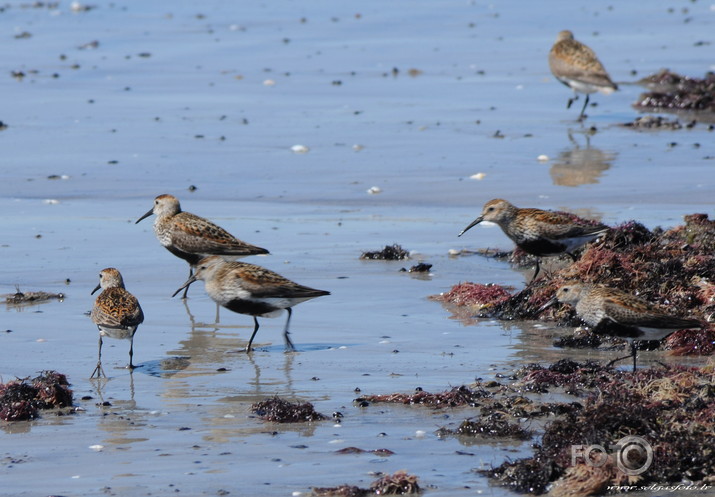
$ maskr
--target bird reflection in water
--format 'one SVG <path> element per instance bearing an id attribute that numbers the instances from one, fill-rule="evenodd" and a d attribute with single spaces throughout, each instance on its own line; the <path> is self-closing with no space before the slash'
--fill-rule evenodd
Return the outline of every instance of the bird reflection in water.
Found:
<path id="1" fill-rule="evenodd" d="M 573 146 L 560 152 L 558 156 L 553 162 L 550 169 L 550 174 L 554 185 L 574 187 L 586 184 L 597 184 L 603 172 L 609 169 L 617 156 L 616 152 L 605 151 L 591 146 L 590 139 L 593 132 L 587 129 L 575 131 L 568 129 L 568 138 Z M 582 147 L 574 137 L 575 133 L 583 134 L 585 138 L 585 143 Z"/>

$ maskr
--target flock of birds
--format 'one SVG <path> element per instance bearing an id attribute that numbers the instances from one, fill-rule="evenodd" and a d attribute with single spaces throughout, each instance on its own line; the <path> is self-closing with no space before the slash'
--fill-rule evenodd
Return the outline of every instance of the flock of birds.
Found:
<path id="1" fill-rule="evenodd" d="M 268 250 L 242 241 L 208 220 L 182 210 L 176 197 L 165 194 L 155 198 L 153 207 L 135 223 L 155 214 L 154 231 L 161 245 L 189 264 L 189 278 L 173 295 L 184 289 L 184 299 L 190 285 L 198 280 L 204 281 L 206 292 L 217 304 L 235 312 L 253 316 L 254 329 L 245 350 L 249 353 L 259 326 L 257 317 L 274 317 L 285 309 L 288 314 L 283 333 L 286 347 L 291 350 L 295 349 L 288 333 L 293 305 L 330 293 L 326 291 L 303 286 L 261 266 L 230 260 L 251 255 L 268 254 Z M 594 328 L 609 323 L 609 333 L 629 338 L 635 371 L 637 346 L 633 338 L 662 339 L 674 330 L 703 326 L 698 320 L 673 317 L 668 312 L 634 296 L 616 289 L 577 283 L 560 287 L 552 303 L 557 301 L 573 305 L 582 320 Z M 567 254 L 575 261 L 574 251 L 605 233 L 610 228 L 602 224 L 587 221 L 560 213 L 528 208 L 518 208 L 505 200 L 495 199 L 485 204 L 482 214 L 464 229 L 459 236 L 483 221 L 495 222 L 515 244 L 527 253 L 537 256 L 535 279 L 540 269 L 538 258 Z M 92 293 L 101 288 L 90 316 L 99 329 L 98 363 L 91 377 L 106 376 L 101 363 L 102 337 L 130 339 L 129 370 L 133 369 L 133 338 L 144 317 L 139 301 L 126 290 L 121 274 L 114 267 L 101 270 L 99 284 Z M 610 93 L 618 89 L 592 49 L 574 39 L 573 32 L 565 30 L 560 32 L 549 54 L 549 65 L 552 73 L 560 82 L 574 90 L 575 96 L 568 101 L 568 109 L 581 93 L 587 95 L 578 120 L 584 119 L 590 95 L 595 92 Z"/>
<path id="2" fill-rule="evenodd" d="M 628 339 L 630 346 L 630 355 L 610 361 L 609 365 L 632 356 L 634 372 L 636 368 L 637 340 L 662 340 L 676 330 L 704 327 L 699 320 L 672 316 L 669 312 L 635 296 L 615 288 L 577 282 L 568 282 L 556 291 L 555 297 L 539 310 L 543 310 L 557 302 L 573 305 L 578 317 L 595 330 Z M 498 225 L 507 236 L 523 251 L 537 257 L 534 279 L 539 271 L 538 258 L 566 254 L 576 261 L 573 251 L 604 234 L 609 230 L 608 226 L 572 215 L 533 208 L 518 208 L 504 199 L 492 199 L 485 204 L 481 215 L 466 227 L 458 236 L 483 221 L 490 221 Z"/>
<path id="3" fill-rule="evenodd" d="M 261 266 L 229 260 L 235 258 L 268 253 L 266 249 L 243 242 L 209 220 L 181 210 L 179 200 L 171 195 L 164 194 L 155 198 L 153 208 L 135 222 L 138 223 L 153 214 L 156 218 L 153 227 L 159 242 L 173 254 L 189 263 L 189 278 L 172 296 L 184 289 L 184 299 L 190 285 L 198 280 L 204 281 L 206 292 L 217 304 L 235 312 L 254 316 L 254 329 L 245 350 L 250 353 L 253 341 L 259 328 L 258 317 L 276 317 L 284 308 L 288 314 L 283 332 L 286 348 L 293 350 L 294 346 L 289 336 L 289 327 L 293 306 L 314 298 L 330 294 L 330 292 L 301 285 Z M 91 377 L 106 377 L 101 362 L 102 337 L 130 339 L 129 363 L 128 368 L 133 371 L 133 337 L 144 318 L 140 303 L 125 287 L 121 274 L 114 268 L 105 268 L 100 273 L 100 282 L 95 291 L 101 287 L 103 291 L 96 299 L 90 317 L 99 328 L 99 348 L 97 365 Z"/>

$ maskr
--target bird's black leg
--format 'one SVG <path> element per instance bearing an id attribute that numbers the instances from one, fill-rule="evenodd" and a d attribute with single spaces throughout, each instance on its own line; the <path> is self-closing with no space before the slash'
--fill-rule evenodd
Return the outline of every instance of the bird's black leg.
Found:
<path id="1" fill-rule="evenodd" d="M 99 336 L 98 349 L 98 361 L 96 366 L 90 378 L 94 378 L 96 373 L 97 378 L 106 377 L 106 375 L 103 369 L 101 362 L 102 337 L 101 333 Z"/>
<path id="2" fill-rule="evenodd" d="M 532 281 L 535 281 L 537 276 L 538 275 L 540 271 L 540 267 L 539 258 L 536 258 L 536 268 L 534 274 L 532 278 Z"/>
<path id="3" fill-rule="evenodd" d="M 129 368 L 130 372 L 132 372 L 134 368 L 133 361 L 133 334 L 130 340 L 129 359 Z"/>
<path id="4" fill-rule="evenodd" d="M 289 336 L 289 324 L 291 319 L 292 313 L 292 309 L 290 308 L 286 308 L 288 315 L 284 329 L 284 338 L 287 350 L 295 351 L 295 348 Z"/>
<path id="5" fill-rule="evenodd" d="M 637 354 L 637 348 L 636 341 L 634 340 L 632 341 L 631 342 L 631 351 L 633 359 L 633 372 L 636 372 Z"/>
<path id="6" fill-rule="evenodd" d="M 567 255 L 571 257 L 572 261 L 575 262 L 577 261 L 577 257 L 573 254 L 569 252 L 566 252 Z"/>
<path id="7" fill-rule="evenodd" d="M 585 101 L 578 119 L 580 121 L 584 120 L 586 116 L 585 115 L 585 110 L 590 98 L 590 96 L 591 95 L 587 94 L 586 95 Z"/>
<path id="8" fill-rule="evenodd" d="M 252 316 L 254 317 L 254 330 L 250 338 L 245 350 L 248 353 L 250 353 L 252 349 L 251 348 L 252 343 L 257 332 L 259 328 L 259 324 L 256 316 Z"/>
<path id="9" fill-rule="evenodd" d="M 571 109 L 570 108 L 575 101 L 579 98 L 578 94 L 574 94 L 574 96 L 570 98 L 569 99 L 567 103 L 567 109 Z"/>

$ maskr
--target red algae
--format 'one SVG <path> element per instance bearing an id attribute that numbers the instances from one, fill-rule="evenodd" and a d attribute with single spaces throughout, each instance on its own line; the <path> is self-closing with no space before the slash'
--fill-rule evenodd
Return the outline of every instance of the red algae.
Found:
<path id="1" fill-rule="evenodd" d="M 480 308 L 489 307 L 502 302 L 510 298 L 512 294 L 505 288 L 499 285 L 472 283 L 467 282 L 455 285 L 447 292 L 443 294 L 430 297 L 434 300 L 446 302 L 459 306 L 472 306 Z"/>
<path id="2" fill-rule="evenodd" d="M 16 421 L 36 419 L 39 415 L 39 411 L 49 409 L 71 407 L 73 400 L 72 392 L 69 388 L 69 384 L 65 375 L 52 371 L 45 371 L 39 376 L 31 380 L 25 379 L 13 381 L 0 385 L 0 419 L 7 421 Z"/>

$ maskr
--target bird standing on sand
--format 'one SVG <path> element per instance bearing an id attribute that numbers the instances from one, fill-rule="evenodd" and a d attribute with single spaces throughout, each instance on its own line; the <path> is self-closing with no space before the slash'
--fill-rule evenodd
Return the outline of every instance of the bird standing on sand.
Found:
<path id="1" fill-rule="evenodd" d="M 289 336 L 289 326 L 292 313 L 292 307 L 300 303 L 320 296 L 329 295 L 328 291 L 320 290 L 301 285 L 263 267 L 247 263 L 227 261 L 218 256 L 210 256 L 200 261 L 196 266 L 196 273 L 189 278 L 186 283 L 175 292 L 174 296 L 197 280 L 204 280 L 206 293 L 218 304 L 232 311 L 253 316 L 254 320 L 254 329 L 245 350 L 250 353 L 252 343 L 259 328 L 257 317 L 276 317 L 284 308 L 288 314 L 283 333 L 287 350 L 296 350 Z"/>
<path id="2" fill-rule="evenodd" d="M 105 336 L 116 339 L 129 339 L 130 343 L 128 368 L 131 372 L 134 368 L 133 361 L 133 338 L 138 326 L 143 322 L 144 318 L 143 312 L 137 299 L 125 289 L 123 279 L 119 271 L 114 268 L 105 268 L 100 273 L 98 286 L 90 293 L 93 294 L 101 288 L 103 290 L 97 298 L 90 314 L 91 319 L 97 326 L 99 330 L 99 343 L 97 364 L 91 376 L 106 377 L 101 361 L 101 357 L 103 341 L 102 337 Z"/>
<path id="3" fill-rule="evenodd" d="M 598 331 L 627 339 L 630 344 L 631 353 L 627 356 L 613 360 L 608 365 L 629 357 L 633 357 L 633 370 L 636 370 L 637 339 L 644 340 L 661 340 L 673 332 L 681 329 L 702 328 L 703 324 L 698 319 L 674 317 L 666 310 L 657 307 L 646 301 L 621 290 L 589 284 L 568 283 L 557 290 L 554 300 L 574 306 L 577 314 L 584 322 Z"/>
<path id="4" fill-rule="evenodd" d="M 157 216 L 153 226 L 156 235 L 160 243 L 174 255 L 187 261 L 190 266 L 189 271 L 189 279 L 193 274 L 193 267 L 202 259 L 210 255 L 219 255 L 233 258 L 270 253 L 266 249 L 249 244 L 238 239 L 219 226 L 203 218 L 181 210 L 179 200 L 172 195 L 164 194 L 155 198 L 153 208 L 137 220 L 136 224 L 153 214 Z M 182 298 L 186 298 L 187 287 Z"/>
<path id="5" fill-rule="evenodd" d="M 538 275 L 540 268 L 538 257 L 553 256 L 568 254 L 574 262 L 576 258 L 572 252 L 609 230 L 608 226 L 579 218 L 574 215 L 531 208 L 519 208 L 504 199 L 492 199 L 485 204 L 481 215 L 460 232 L 458 236 L 462 236 L 467 231 L 484 220 L 496 223 L 502 230 L 519 248 L 532 255 L 537 256 L 536 267 L 532 280 Z"/>
<path id="6" fill-rule="evenodd" d="M 587 46 L 574 39 L 572 31 L 564 30 L 559 33 L 556 40 L 549 53 L 549 65 L 552 73 L 560 82 L 574 90 L 576 95 L 568 100 L 567 109 L 578 97 L 578 92 L 586 95 L 585 101 L 578 119 L 582 121 L 585 117 L 584 111 L 589 101 L 590 94 L 599 91 L 605 94 L 609 94 L 618 89 L 617 85 L 613 82 L 594 52 Z"/>

